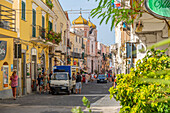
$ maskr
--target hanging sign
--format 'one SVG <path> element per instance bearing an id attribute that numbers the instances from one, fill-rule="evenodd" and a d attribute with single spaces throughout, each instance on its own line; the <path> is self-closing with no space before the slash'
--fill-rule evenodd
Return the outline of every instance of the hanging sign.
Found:
<path id="1" fill-rule="evenodd" d="M 36 48 L 32 48 L 31 51 L 31 55 L 37 55 L 37 51 Z"/>
<path id="2" fill-rule="evenodd" d="M 159 18 L 166 19 L 170 19 L 170 0 L 145 0 L 145 4 L 146 8 L 149 12 L 150 13 L 155 16 Z"/>
<path id="3" fill-rule="evenodd" d="M 0 41 L 0 60 L 4 60 L 6 56 L 7 48 L 7 42 L 5 41 Z"/>

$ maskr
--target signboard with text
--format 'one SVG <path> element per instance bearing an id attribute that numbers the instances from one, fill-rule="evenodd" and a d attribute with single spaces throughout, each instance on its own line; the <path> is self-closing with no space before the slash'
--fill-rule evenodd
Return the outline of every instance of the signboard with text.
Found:
<path id="1" fill-rule="evenodd" d="M 155 16 L 159 18 L 166 19 L 170 19 L 170 0 L 145 0 L 145 4 L 146 8 L 149 12 L 150 13 Z"/>
<path id="2" fill-rule="evenodd" d="M 4 60 L 6 56 L 7 48 L 7 42 L 5 41 L 0 41 L 0 60 Z"/>

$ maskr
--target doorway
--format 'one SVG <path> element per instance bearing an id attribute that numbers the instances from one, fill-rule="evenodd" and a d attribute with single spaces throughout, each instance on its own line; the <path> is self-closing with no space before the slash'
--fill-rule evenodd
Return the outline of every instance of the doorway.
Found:
<path id="1" fill-rule="evenodd" d="M 24 53 L 22 53 L 21 66 L 21 70 L 22 68 L 21 73 L 21 85 L 22 91 L 22 95 L 25 95 L 26 93 L 26 54 Z"/>

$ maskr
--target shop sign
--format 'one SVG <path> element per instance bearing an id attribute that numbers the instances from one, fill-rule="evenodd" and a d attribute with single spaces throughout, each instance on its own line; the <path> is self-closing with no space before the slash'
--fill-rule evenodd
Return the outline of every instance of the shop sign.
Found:
<path id="1" fill-rule="evenodd" d="M 31 54 L 33 55 L 37 55 L 37 50 L 34 48 L 31 49 Z"/>
<path id="2" fill-rule="evenodd" d="M 159 18 L 168 19 L 170 19 L 170 0 L 145 0 L 145 4 L 146 8 L 149 12 L 150 13 L 155 16 Z"/>
<path id="3" fill-rule="evenodd" d="M 6 56 L 7 48 L 7 42 L 5 41 L 0 41 L 0 60 L 4 60 Z"/>

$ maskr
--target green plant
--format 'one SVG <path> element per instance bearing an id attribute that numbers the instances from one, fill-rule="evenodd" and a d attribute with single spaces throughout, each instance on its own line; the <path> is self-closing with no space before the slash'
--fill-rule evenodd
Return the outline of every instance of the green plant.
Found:
<path id="1" fill-rule="evenodd" d="M 121 9 L 120 8 L 115 6 L 114 2 L 116 1 L 114 0 L 95 0 L 100 2 L 99 3 L 96 9 L 95 7 L 91 12 L 92 19 L 93 18 L 97 16 L 97 18 L 101 18 L 100 24 L 102 24 L 105 19 L 105 23 L 107 24 L 110 19 L 112 21 L 111 28 L 112 31 L 113 27 L 118 25 L 118 23 L 122 22 L 122 21 L 128 24 L 129 24 L 133 23 L 137 16 L 137 15 L 141 15 L 138 17 L 142 17 L 140 16 L 145 12 L 146 12 L 145 8 L 143 7 L 144 3 L 144 0 L 139 1 L 135 0 L 133 2 L 132 6 L 128 6 L 122 2 L 120 3 Z M 129 1 L 130 3 L 130 0 Z"/>
<path id="2" fill-rule="evenodd" d="M 46 3 L 51 10 L 53 8 L 53 4 L 52 4 L 51 0 L 46 0 Z"/>
<path id="3" fill-rule="evenodd" d="M 131 69 L 131 73 L 129 74 L 121 74 L 117 75 L 117 87 L 115 88 L 110 88 L 111 99 L 113 96 L 118 102 L 119 100 L 122 107 L 120 111 L 120 112 L 131 113 L 152 113 L 150 112 L 157 113 L 168 113 L 169 111 L 170 100 L 169 98 L 170 90 L 166 90 L 169 89 L 170 79 L 170 70 L 169 72 L 170 66 L 170 59 L 165 53 L 166 50 L 157 50 L 151 49 L 144 58 L 136 63 L 136 67 Z"/>
<path id="4" fill-rule="evenodd" d="M 56 33 L 52 31 L 49 31 L 47 34 L 46 41 L 50 41 L 54 43 L 57 44 L 58 44 L 62 41 L 61 38 L 61 33 Z M 54 41 L 55 42 L 53 42 L 53 41 Z"/>
<path id="5" fill-rule="evenodd" d="M 86 108 L 87 108 L 89 113 L 91 113 L 92 112 L 90 108 L 90 101 L 85 97 L 83 97 L 82 101 L 84 106 L 86 106 Z M 84 113 L 81 108 L 82 107 L 74 107 L 76 108 L 72 108 L 71 112 L 74 113 Z"/>

